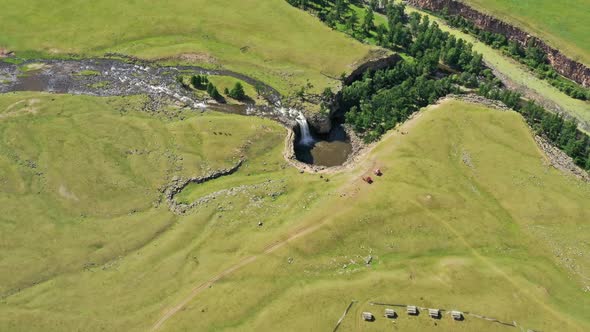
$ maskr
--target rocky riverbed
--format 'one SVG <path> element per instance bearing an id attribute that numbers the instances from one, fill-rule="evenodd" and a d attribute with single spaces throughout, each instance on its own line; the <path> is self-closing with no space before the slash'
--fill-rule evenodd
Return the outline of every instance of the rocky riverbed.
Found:
<path id="1" fill-rule="evenodd" d="M 245 75 L 226 70 L 211 70 L 196 66 L 163 66 L 133 58 L 122 57 L 122 59 L 96 59 L 44 60 L 10 61 L 0 61 L 0 94 L 19 91 L 35 91 L 65 94 L 103 96 L 125 96 L 142 94 L 149 96 L 149 101 L 143 109 L 147 111 L 157 111 L 166 104 L 173 103 L 198 111 L 209 109 L 233 114 L 262 116 L 274 119 L 290 129 L 297 129 L 296 119 L 303 114 L 298 110 L 283 106 L 280 93 L 264 83 Z M 177 79 L 182 75 L 198 75 L 218 75 L 234 77 L 252 85 L 260 87 L 265 104 L 256 104 L 252 102 L 240 105 L 219 103 L 211 99 L 199 99 L 195 92 L 183 86 Z M 342 140 L 337 147 L 331 147 L 339 154 L 347 154 L 337 159 L 344 162 L 353 150 L 348 140 Z M 326 123 L 328 133 L 332 127 L 330 116 L 315 114 L 314 123 Z M 327 140 L 324 144 L 329 145 L 333 140 Z M 317 143 L 325 141 L 318 137 Z M 331 154 L 335 152 L 327 149 Z"/>
<path id="2" fill-rule="evenodd" d="M 84 59 L 80 60 L 32 60 L 16 64 L 5 62 L 0 62 L 0 93 L 19 91 L 36 91 L 80 95 L 107 96 L 123 96 L 145 94 L 155 101 L 172 101 L 193 109 L 204 109 L 209 107 L 222 111 L 234 113 L 263 115 L 277 118 L 285 123 L 290 123 L 289 115 L 278 111 L 277 105 L 280 105 L 281 95 L 273 88 L 259 81 L 241 74 L 225 70 L 211 70 L 195 66 L 160 66 L 150 63 L 132 62 L 110 59 Z M 229 76 L 240 79 L 250 84 L 261 86 L 262 94 L 268 105 L 261 105 L 249 104 L 237 106 L 220 104 L 210 100 L 198 99 L 193 92 L 185 88 L 177 81 L 177 77 L 184 74 L 200 74 Z M 155 108 L 162 103 L 154 102 Z"/>

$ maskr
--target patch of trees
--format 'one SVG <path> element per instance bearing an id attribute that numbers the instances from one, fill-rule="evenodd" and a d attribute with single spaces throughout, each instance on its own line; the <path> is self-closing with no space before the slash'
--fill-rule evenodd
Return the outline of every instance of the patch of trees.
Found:
<path id="1" fill-rule="evenodd" d="M 431 66 L 427 58 L 417 63 L 402 61 L 391 69 L 378 71 L 373 73 L 367 72 L 363 79 L 343 88 L 341 106 L 346 109 L 346 122 L 353 126 L 354 130 L 361 133 L 366 143 L 376 140 L 388 130 L 394 128 L 397 124 L 406 120 L 409 116 L 423 107 L 433 103 L 441 97 L 451 93 L 459 93 L 458 87 L 454 85 L 450 77 L 437 79 L 423 69 Z"/>
<path id="2" fill-rule="evenodd" d="M 371 38 L 375 34 L 376 28 L 374 21 L 374 11 L 378 6 L 379 2 L 376 0 L 371 0 L 368 7 L 362 12 L 358 12 L 352 9 L 350 5 L 355 5 L 362 8 L 364 1 L 360 0 L 286 0 L 293 6 L 309 11 L 332 28 L 338 28 L 358 39 Z"/>
<path id="3" fill-rule="evenodd" d="M 523 47 L 518 42 L 508 40 L 504 35 L 496 33 L 489 32 L 476 27 L 474 23 L 458 15 L 449 15 L 447 10 L 443 10 L 442 15 L 450 25 L 461 30 L 466 33 L 470 33 L 486 44 L 496 49 L 500 49 L 505 54 L 528 66 L 538 77 L 547 81 L 552 85 L 573 98 L 583 100 L 590 100 L 590 89 L 587 89 L 557 73 L 554 68 L 550 66 L 545 53 L 531 40 L 527 45 Z"/>
<path id="4" fill-rule="evenodd" d="M 230 97 L 234 99 L 242 101 L 246 99 L 247 97 L 243 87 L 241 83 L 240 82 L 236 82 L 234 86 L 231 90 L 226 88 L 224 91 L 225 94 Z"/>
<path id="5" fill-rule="evenodd" d="M 190 84 L 186 83 L 182 76 L 179 80 L 181 84 L 185 89 L 190 89 L 191 85 L 193 89 L 201 90 L 206 90 L 209 96 L 215 100 L 221 102 L 225 101 L 213 83 L 209 81 L 207 75 L 194 75 L 190 77 Z"/>
<path id="6" fill-rule="evenodd" d="M 194 75 L 189 78 L 183 76 L 179 76 L 178 81 L 182 86 L 184 88 L 188 90 L 192 89 L 206 91 L 210 97 L 219 102 L 225 102 L 224 97 L 220 93 L 217 88 L 209 79 L 207 75 Z M 250 98 L 246 95 L 244 87 L 241 82 L 236 82 L 231 89 L 225 88 L 223 93 L 227 96 L 236 100 L 244 101 Z M 260 83 L 255 86 L 257 93 L 260 93 L 265 89 Z"/>
<path id="7" fill-rule="evenodd" d="M 414 13 L 406 16 L 404 4 L 389 3 L 386 7 L 387 26 L 381 26 L 378 33 L 380 45 L 392 49 L 402 50 L 411 57 L 412 61 L 402 61 L 392 68 L 371 73 L 365 73 L 363 79 L 343 88 L 341 104 L 346 113 L 346 121 L 369 142 L 375 140 L 398 123 L 406 120 L 411 114 L 450 93 L 460 93 L 459 80 L 448 72 L 464 72 L 463 80 L 477 87 L 478 77 L 484 75 L 481 55 L 472 51 L 472 45 L 441 30 L 437 24 L 430 22 L 428 17 Z"/>

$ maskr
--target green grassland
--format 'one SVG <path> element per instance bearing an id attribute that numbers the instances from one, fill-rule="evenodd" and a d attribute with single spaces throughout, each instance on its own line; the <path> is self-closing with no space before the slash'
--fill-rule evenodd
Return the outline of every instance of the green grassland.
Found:
<path id="1" fill-rule="evenodd" d="M 227 96 L 224 92 L 225 89 L 231 90 L 235 85 L 236 83 L 240 83 L 243 87 L 245 93 L 247 97 L 253 100 L 257 99 L 258 95 L 255 88 L 251 85 L 241 80 L 227 76 L 213 75 L 208 77 L 209 81 L 213 83 L 217 88 L 220 93 L 227 99 L 231 102 L 235 102 L 239 103 L 239 101 L 231 99 L 231 97 Z"/>
<path id="2" fill-rule="evenodd" d="M 470 311 L 539 330 L 588 330 L 588 298 L 583 291 L 590 261 L 576 253 L 587 251 L 590 187 L 548 166 L 520 115 L 454 101 L 429 109 L 405 125 L 406 136 L 392 131 L 358 166 L 334 175 L 301 174 L 282 159 L 284 129 L 269 120 L 208 112 L 196 113 L 171 109 L 155 115 L 135 111 L 144 100 L 140 97 L 104 98 L 21 93 L 0 96 L 0 206 L 7 207 L 0 217 L 0 283 L 3 296 L 0 300 L 0 331 L 108 330 L 147 331 L 170 309 L 187 299 L 187 305 L 162 325 L 163 330 L 226 331 L 331 330 L 350 301 L 357 300 L 340 330 L 382 331 L 394 324 L 381 317 L 382 307 L 370 306 L 369 301 L 412 304 Z M 242 155 L 248 160 L 235 174 L 205 183 L 181 195 L 187 202 L 226 188 L 243 187 L 233 194 L 223 194 L 183 216 L 173 215 L 163 202 L 158 205 L 159 189 L 174 176 L 193 176 L 231 165 Z M 436 322 L 422 315 L 410 319 L 402 314 L 395 324 L 400 330 L 507 330 L 512 328 L 469 317 L 463 322 L 452 322 L 447 316 Z M 385 173 L 371 187 L 360 180 L 361 174 L 379 166 Z M 362 323 L 358 316 L 363 309 L 373 311 L 378 319 L 373 323 Z M 197 286 L 229 269 L 229 273 L 197 294 Z M 368 266 L 362 261 L 370 254 L 374 261 Z"/>
<path id="3" fill-rule="evenodd" d="M 221 66 L 262 80 L 286 94 L 295 90 L 310 80 L 318 91 L 337 83 L 325 76 L 338 77 L 343 72 L 349 72 L 363 59 L 369 56 L 372 48 L 331 30 L 313 17 L 291 6 L 285 0 L 250 0 L 234 1 L 230 0 L 152 1 L 148 3 L 130 1 L 103 0 L 90 2 L 79 0 L 40 0 L 26 1 L 6 0 L 0 13 L 0 46 L 16 51 L 17 55 L 38 52 L 61 55 L 72 53 L 88 56 L 101 56 L 107 52 L 113 52 L 176 63 L 180 62 L 215 67 Z"/>
<path id="4" fill-rule="evenodd" d="M 258 260 L 198 295 L 187 307 L 165 325 L 170 330 L 242 330 L 271 331 L 331 330 L 350 301 L 358 300 L 338 331 L 382 331 L 396 327 L 400 330 L 441 331 L 508 331 L 512 328 L 469 317 L 463 322 L 453 322 L 446 316 L 438 322 L 422 316 L 409 318 L 403 312 L 395 323 L 382 318 L 383 307 L 371 306 L 369 302 L 413 304 L 450 309 L 455 308 L 497 318 L 506 322 L 517 321 L 520 327 L 542 330 L 584 330 L 588 329 L 587 298 L 581 287 L 585 281 L 576 272 L 563 268 L 553 254 L 563 246 L 584 252 L 583 235 L 588 229 L 590 187 L 560 174 L 546 165 L 520 116 L 512 112 L 492 111 L 481 106 L 456 102 L 448 102 L 423 114 L 415 123 L 405 128 L 410 134 L 404 136 L 397 134 L 386 138 L 360 167 L 349 174 L 343 174 L 349 184 L 340 188 L 337 196 L 322 204 L 324 208 L 309 213 L 304 222 L 323 225 L 318 230 Z M 386 174 L 369 187 L 358 180 L 359 174 L 378 165 Z M 371 311 L 378 317 L 375 323 L 361 322 L 361 311 Z M 581 257 L 575 264 L 588 269 L 590 261 Z M 374 256 L 371 265 L 366 267 L 363 260 L 370 255 Z"/>
<path id="5" fill-rule="evenodd" d="M 590 27 L 588 23 L 590 19 L 589 4 L 587 0 L 567 0 L 563 1 L 541 0 L 462 0 L 476 8 L 517 26 L 546 41 L 572 58 L 590 66 Z"/>
<path id="6" fill-rule="evenodd" d="M 144 100 L 140 97 L 126 98 L 99 98 L 20 93 L 0 96 L 0 201 L 3 212 L 1 217 L 2 251 L 0 255 L 0 293 L 4 293 L 50 277 L 56 273 L 79 269 L 86 264 L 100 264 L 144 244 L 171 225 L 176 218 L 163 206 L 158 208 L 160 197 L 159 189 L 170 181 L 173 176 L 200 176 L 212 170 L 233 165 L 242 153 L 247 156 L 258 147 L 247 147 L 248 141 L 271 135 L 279 127 L 268 120 L 253 118 L 238 118 L 219 113 L 207 113 L 203 115 L 175 110 L 171 119 L 164 113 L 153 115 L 137 112 Z M 10 271 L 16 266 L 22 266 L 17 270 Z M 217 135 L 222 132 L 232 135 Z"/>

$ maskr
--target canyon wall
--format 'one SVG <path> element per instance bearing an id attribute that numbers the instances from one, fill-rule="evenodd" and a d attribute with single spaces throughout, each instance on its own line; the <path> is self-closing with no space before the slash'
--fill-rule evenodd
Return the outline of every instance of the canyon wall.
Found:
<path id="1" fill-rule="evenodd" d="M 587 87 L 590 86 L 590 69 L 583 64 L 569 58 L 537 37 L 532 36 L 523 30 L 492 16 L 480 12 L 463 3 L 452 0 L 408 0 L 407 2 L 413 6 L 435 12 L 441 12 L 446 7 L 450 15 L 459 15 L 472 22 L 479 28 L 490 32 L 502 34 L 510 40 L 515 41 L 524 46 L 532 39 L 536 46 L 542 49 L 546 54 L 549 62 L 555 70 L 564 76 Z"/>
<path id="2" fill-rule="evenodd" d="M 344 85 L 350 85 L 354 82 L 358 80 L 362 79 L 363 74 L 367 71 L 375 71 L 387 68 L 395 67 L 394 66 L 403 59 L 397 53 L 393 53 L 384 57 L 365 62 L 359 66 L 349 75 L 344 79 Z"/>
<path id="3" fill-rule="evenodd" d="M 356 81 L 361 79 L 366 71 L 375 71 L 394 67 L 402 58 L 396 52 L 382 57 L 365 62 L 360 65 L 349 74 L 343 81 L 343 85 L 346 86 L 350 85 Z M 334 100 L 331 105 L 329 114 L 322 114 L 318 113 L 312 114 L 305 114 L 309 124 L 317 134 L 328 134 L 332 127 L 332 122 L 337 118 L 343 119 L 344 115 L 338 106 L 341 96 L 341 90 L 336 95 Z"/>

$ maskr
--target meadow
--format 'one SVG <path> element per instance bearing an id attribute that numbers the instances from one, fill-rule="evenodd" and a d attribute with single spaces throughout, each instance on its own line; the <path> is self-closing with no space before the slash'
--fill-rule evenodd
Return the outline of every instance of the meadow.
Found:
<path id="1" fill-rule="evenodd" d="M 590 305 L 584 291 L 590 260 L 576 253 L 587 251 L 590 186 L 551 168 L 534 142 L 528 127 L 517 113 L 494 110 L 454 100 L 429 108 L 384 138 L 353 168 L 334 174 L 301 174 L 283 159 L 285 129 L 269 120 L 210 112 L 196 113 L 169 108 L 165 113 L 151 115 L 137 111 L 143 97 L 106 98 L 20 93 L 0 96 L 1 173 L 0 202 L 8 209 L 0 216 L 1 276 L 0 331 L 101 330 L 146 331 L 157 325 L 161 330 L 235 331 L 250 330 L 264 331 L 331 330 L 350 301 L 357 300 L 338 331 L 399 329 L 442 330 L 508 330 L 512 328 L 467 316 L 464 322 L 453 322 L 447 316 L 435 321 L 423 315 L 409 318 L 402 312 L 395 324 L 381 317 L 383 307 L 371 306 L 370 301 L 421 305 L 474 312 L 537 330 L 587 330 L 590 326 L 586 308 Z M 232 194 L 222 194 L 184 215 L 174 215 L 162 201 L 159 189 L 175 176 L 197 176 L 232 164 L 242 155 L 247 161 L 235 174 L 204 183 L 182 195 L 187 202 L 223 189 L 242 187 Z M 379 166 L 385 174 L 369 186 L 359 177 Z M 359 313 L 368 309 L 378 317 L 374 323 L 362 323 Z"/>
<path id="2" fill-rule="evenodd" d="M 252 263 L 201 292 L 181 311 L 164 325 L 163 330 L 278 330 L 288 331 L 333 329 L 339 317 L 351 301 L 356 301 L 338 331 L 381 331 L 389 329 L 431 331 L 507 331 L 513 328 L 468 316 L 464 322 L 453 322 L 446 313 L 441 320 L 430 319 L 423 313 L 417 317 L 407 317 L 402 308 L 395 323 L 382 317 L 384 306 L 371 306 L 371 302 L 413 304 L 428 307 L 463 310 L 517 324 L 522 329 L 582 331 L 588 329 L 587 301 L 582 288 L 590 261 L 575 254 L 587 250 L 582 234 L 588 230 L 590 187 L 551 169 L 533 141 L 529 130 L 517 113 L 491 110 L 479 105 L 452 101 L 431 108 L 384 139 L 360 166 L 350 173 L 338 175 L 347 179 L 332 199 L 322 203 L 322 208 L 310 211 L 301 222 L 321 226 L 314 231 L 268 254 L 262 254 Z M 358 178 L 375 167 L 380 167 L 385 174 L 369 186 Z M 586 272 L 580 273 L 569 268 L 564 257 L 558 258 L 556 252 L 567 247 L 575 249 L 565 255 Z M 360 314 L 364 311 L 372 311 L 378 319 L 372 323 L 362 322 Z M 367 256 L 372 256 L 371 265 L 365 264 Z"/>
<path id="3" fill-rule="evenodd" d="M 577 61 L 590 65 L 590 27 L 587 23 L 588 19 L 588 2 L 584 0 L 553 1 L 549 0 L 523 0 L 519 1 L 505 0 L 462 0 L 477 9 L 502 19 L 517 26 L 546 41 L 551 45 Z"/>
<path id="4" fill-rule="evenodd" d="M 0 223 L 2 238 L 0 293 L 5 294 L 46 279 L 57 273 L 103 263 L 144 244 L 171 225 L 177 219 L 162 205 L 159 190 L 175 176 L 201 176 L 212 170 L 232 166 L 242 155 L 249 156 L 248 149 L 260 153 L 247 145 L 248 140 L 269 139 L 281 127 L 267 119 L 233 117 L 220 113 L 201 114 L 173 109 L 153 115 L 137 111 L 145 101 L 143 97 L 100 98 L 29 93 L 17 93 L 0 96 L 0 134 L 2 138 L 0 145 L 0 200 L 3 210 Z M 8 274 L 13 266 L 22 267 Z"/>
<path id="5" fill-rule="evenodd" d="M 425 109 L 363 152 L 357 163 L 336 172 L 302 173 L 284 159 L 286 128 L 268 119 L 185 109 L 171 104 L 153 112 L 141 111 L 148 101 L 146 96 L 100 97 L 23 92 L 0 95 L 0 331 L 298 331 L 333 330 L 345 307 L 353 305 L 337 331 L 417 330 L 422 331 L 509 331 L 513 330 L 590 331 L 589 256 L 590 184 L 555 170 L 533 140 L 532 132 L 518 113 L 450 99 Z M 333 79 L 371 55 L 374 48 L 330 29 L 312 16 L 287 4 L 285 0 L 153 1 L 148 5 L 132 1 L 8 1 L 0 13 L 0 44 L 24 56 L 67 56 L 68 52 L 93 57 L 112 51 L 167 63 L 188 63 L 229 69 L 257 78 L 288 95 L 310 81 L 315 92 L 339 84 Z M 588 104 L 567 97 L 497 51 L 445 25 L 441 28 L 469 41 L 499 71 L 590 124 Z M 162 192 L 175 179 L 201 176 L 235 165 L 240 158 L 245 161 L 236 173 L 203 183 L 191 184 L 175 197 L 187 204 L 209 197 L 184 215 L 171 212 Z M 464 310 L 466 320 L 453 322 L 445 311 L 439 320 L 430 319 L 425 312 L 410 318 L 400 306 L 396 321 L 383 318 L 383 307 L 373 302 Z M 220 91 L 233 86 L 238 80 L 223 76 L 209 76 Z M 377 167 L 384 172 L 371 186 L 361 180 Z M 491 316 L 516 328 L 478 318 L 467 313 Z M 376 322 L 362 322 L 362 311 L 375 313 Z M 246 95 L 255 98 L 255 87 L 245 84 Z M 91 71 L 81 71 L 79 75 L 97 75 Z"/>
<path id="6" fill-rule="evenodd" d="M 217 68 L 222 67 L 251 76 L 269 84 L 285 94 L 290 93 L 310 81 L 318 92 L 329 86 L 335 87 L 339 83 L 328 77 L 339 77 L 341 73 L 351 71 L 366 58 L 371 56 L 372 48 L 331 30 L 316 19 L 293 7 L 283 0 L 208 1 L 204 0 L 154 1 L 150 3 L 108 0 L 90 2 L 78 0 L 62 1 L 54 0 L 46 1 L 40 0 L 26 1 L 6 0 L 0 13 L 0 47 L 16 51 L 17 56 L 37 57 L 42 56 L 67 56 L 73 54 L 92 57 L 114 52 L 167 63 L 187 63 Z"/>

